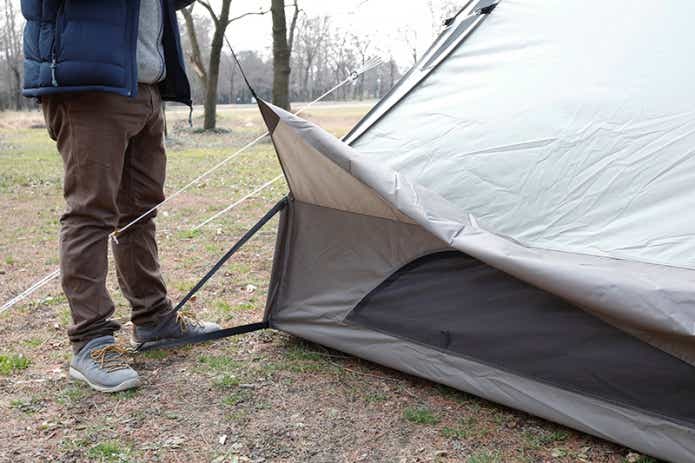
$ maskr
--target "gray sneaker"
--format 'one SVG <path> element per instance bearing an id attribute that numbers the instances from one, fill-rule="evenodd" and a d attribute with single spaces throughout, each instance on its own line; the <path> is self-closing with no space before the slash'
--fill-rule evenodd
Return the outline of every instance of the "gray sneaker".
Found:
<path id="1" fill-rule="evenodd" d="M 89 341 L 73 358 L 70 364 L 69 375 L 74 379 L 85 382 L 94 389 L 101 392 L 118 392 L 140 386 L 140 380 L 136 371 L 130 368 L 125 358 L 128 353 L 125 349 L 115 344 L 114 336 L 103 336 Z"/>
<path id="2" fill-rule="evenodd" d="M 154 348 L 169 341 L 182 339 L 219 330 L 222 328 L 216 323 L 200 321 L 188 315 L 185 315 L 179 312 L 173 317 L 155 326 L 142 326 L 134 325 L 131 343 L 135 348 Z"/>

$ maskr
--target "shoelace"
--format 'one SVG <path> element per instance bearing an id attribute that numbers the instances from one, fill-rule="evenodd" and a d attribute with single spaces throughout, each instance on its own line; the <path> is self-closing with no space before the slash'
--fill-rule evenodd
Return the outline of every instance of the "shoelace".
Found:
<path id="1" fill-rule="evenodd" d="M 92 350 L 90 355 L 93 360 L 99 364 L 100 368 L 108 372 L 112 372 L 130 367 L 125 359 L 129 354 L 130 352 L 124 348 L 114 344 L 110 344 L 103 347 Z"/>
<path id="2" fill-rule="evenodd" d="M 203 327 L 202 323 L 192 316 L 186 312 L 178 312 L 177 315 L 176 321 L 178 325 L 182 332 L 188 331 L 189 327 Z"/>

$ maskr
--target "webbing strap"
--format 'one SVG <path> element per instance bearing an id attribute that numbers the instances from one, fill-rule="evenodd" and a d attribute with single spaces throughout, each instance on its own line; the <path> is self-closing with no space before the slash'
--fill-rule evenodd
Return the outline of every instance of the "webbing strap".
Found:
<path id="1" fill-rule="evenodd" d="M 246 242 L 254 236 L 257 231 L 261 228 L 279 212 L 285 208 L 288 201 L 287 197 L 282 199 L 259 220 L 250 230 L 246 232 L 238 242 L 234 244 L 230 250 L 221 258 L 218 261 L 211 269 L 180 301 L 175 308 L 176 312 L 180 310 L 207 282 Z"/>
<path id="2" fill-rule="evenodd" d="M 175 311 L 179 311 L 242 246 L 247 242 L 268 222 L 278 213 L 284 209 L 289 202 L 286 196 L 272 208 L 227 251 L 217 262 L 201 279 L 179 302 L 175 307 Z M 222 329 L 208 333 L 177 339 L 160 343 L 154 343 L 150 346 L 144 345 L 136 348 L 136 351 L 143 351 L 155 348 L 160 349 L 208 341 L 268 328 L 269 324 L 265 321 L 240 326 Z"/>
<path id="3" fill-rule="evenodd" d="M 156 349 L 160 349 L 171 348 L 180 346 L 200 343 L 255 331 L 265 329 L 269 327 L 269 323 L 265 321 L 227 328 L 222 329 L 207 333 L 178 339 L 174 339 L 159 343 L 153 343 L 149 345 L 145 344 L 136 349 L 137 352 L 141 352 Z"/>

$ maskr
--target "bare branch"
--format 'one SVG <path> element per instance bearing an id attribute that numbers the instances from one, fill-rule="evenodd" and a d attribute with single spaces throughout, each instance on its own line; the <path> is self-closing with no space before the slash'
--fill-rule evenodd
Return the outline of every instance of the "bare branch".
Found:
<path id="1" fill-rule="evenodd" d="M 232 23 L 233 22 L 244 18 L 245 17 L 252 15 L 264 15 L 270 12 L 270 8 L 266 10 L 262 10 L 257 12 L 248 12 L 236 17 L 229 19 L 228 23 Z"/>
<path id="2" fill-rule="evenodd" d="M 195 26 L 195 22 L 192 15 L 193 6 L 180 10 L 184 18 L 187 32 L 188 34 L 191 46 L 191 51 L 189 54 L 189 59 L 192 64 L 193 70 L 201 79 L 205 83 L 207 83 L 207 71 L 203 59 Z"/>
<path id="3" fill-rule="evenodd" d="M 213 20 L 213 21 L 217 27 L 218 26 L 220 21 L 214 10 L 207 1 L 202 0 L 198 0 L 197 4 L 198 3 L 201 4 L 203 7 L 207 9 Z"/>
<path id="4" fill-rule="evenodd" d="M 296 27 L 299 14 L 302 10 L 299 9 L 298 0 L 296 0 L 294 4 L 294 9 L 293 16 L 291 22 L 289 35 L 288 42 L 288 47 L 291 55 L 293 49 L 295 34 Z"/>

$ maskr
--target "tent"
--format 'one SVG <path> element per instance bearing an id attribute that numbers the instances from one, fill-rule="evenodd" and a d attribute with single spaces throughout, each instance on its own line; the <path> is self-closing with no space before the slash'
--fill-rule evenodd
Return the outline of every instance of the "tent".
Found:
<path id="1" fill-rule="evenodd" d="M 575 0 L 552 2 L 545 0 L 470 1 L 413 68 L 342 141 L 318 127 L 262 101 L 258 102 L 292 193 L 281 217 L 265 319 L 273 328 L 557 422 L 677 463 L 695 461 L 695 150 L 695 66 L 691 19 L 695 6 L 685 0 L 650 2 Z"/>

